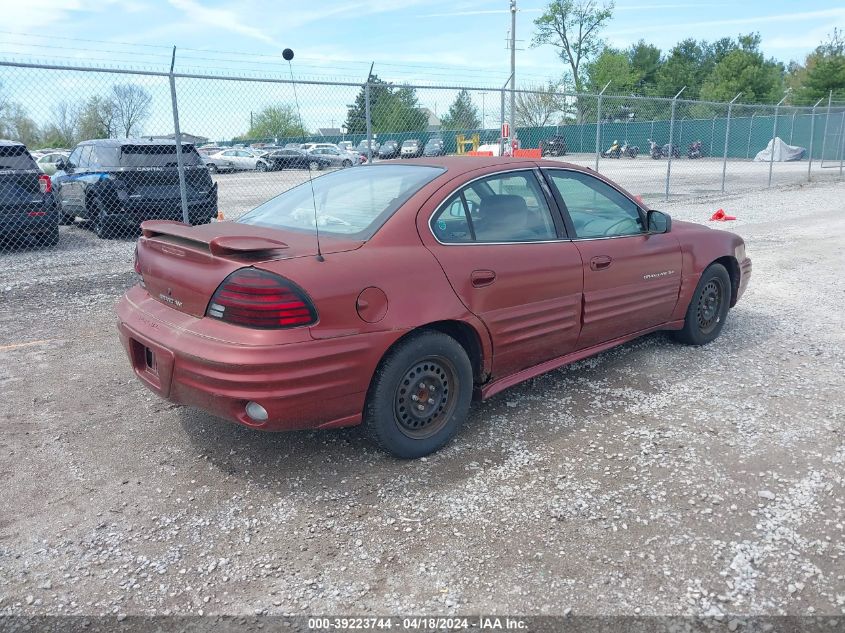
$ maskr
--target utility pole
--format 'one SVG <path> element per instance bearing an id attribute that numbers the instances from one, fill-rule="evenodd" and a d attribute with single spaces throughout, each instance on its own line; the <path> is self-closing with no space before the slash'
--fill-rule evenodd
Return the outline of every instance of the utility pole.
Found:
<path id="1" fill-rule="evenodd" d="M 482 91 L 480 94 L 482 98 L 482 111 L 481 128 L 486 130 L 485 103 L 486 92 Z"/>
<path id="2" fill-rule="evenodd" d="M 510 145 L 513 149 L 513 138 L 515 131 L 515 54 L 516 49 L 515 46 L 516 40 L 515 35 L 517 6 L 516 8 L 516 0 L 510 0 L 511 22 L 510 43 L 511 61 L 511 83 L 510 106 Z"/>

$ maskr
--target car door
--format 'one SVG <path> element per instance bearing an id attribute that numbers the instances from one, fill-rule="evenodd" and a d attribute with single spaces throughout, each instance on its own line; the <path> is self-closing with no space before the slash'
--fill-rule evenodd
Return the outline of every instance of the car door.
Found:
<path id="1" fill-rule="evenodd" d="M 84 175 L 83 168 L 83 152 L 90 153 L 90 146 L 83 145 L 75 148 L 66 162 L 69 168 L 60 178 L 60 188 L 61 204 L 63 212 L 67 215 L 71 216 L 84 212 L 84 194 L 82 180 L 81 180 Z"/>
<path id="2" fill-rule="evenodd" d="M 529 168 L 482 176 L 453 192 L 442 191 L 448 198 L 434 211 L 418 222 L 423 240 L 438 260 L 456 293 L 469 310 L 482 320 L 490 333 L 493 347 L 493 376 L 501 377 L 573 351 L 579 336 L 582 281 L 581 259 L 577 248 L 566 237 L 563 225 L 535 172 Z"/>
<path id="3" fill-rule="evenodd" d="M 584 282 L 584 301 L 581 332 L 577 347 L 581 349 L 653 327 L 669 321 L 678 299 L 680 287 L 682 259 L 679 242 L 672 233 L 650 234 L 645 229 L 645 213 L 633 200 L 603 180 L 581 171 L 562 169 L 545 169 L 544 173 L 552 186 L 574 244 L 581 254 Z"/>

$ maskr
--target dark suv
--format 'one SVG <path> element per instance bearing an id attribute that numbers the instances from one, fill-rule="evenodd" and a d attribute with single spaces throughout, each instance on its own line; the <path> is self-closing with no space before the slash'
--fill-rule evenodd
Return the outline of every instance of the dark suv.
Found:
<path id="1" fill-rule="evenodd" d="M 71 224 L 77 216 L 90 223 L 98 237 L 105 238 L 115 236 L 125 230 L 135 230 L 141 222 L 150 219 L 182 220 L 180 189 L 175 142 L 166 140 L 118 139 L 88 140 L 77 145 L 67 160 L 57 166 L 58 171 L 54 179 L 63 220 Z M 217 216 L 217 188 L 194 145 L 182 143 L 182 153 L 185 170 L 186 190 L 190 222 L 196 224 L 206 223 Z"/>
<path id="2" fill-rule="evenodd" d="M 0 139 L 0 241 L 14 247 L 19 245 L 54 246 L 59 242 L 59 217 L 50 179 L 39 168 L 23 143 Z"/>

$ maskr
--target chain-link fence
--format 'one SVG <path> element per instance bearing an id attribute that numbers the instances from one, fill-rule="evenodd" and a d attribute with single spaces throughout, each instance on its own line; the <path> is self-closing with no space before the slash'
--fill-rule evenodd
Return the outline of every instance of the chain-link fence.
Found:
<path id="1" fill-rule="evenodd" d="M 1 62 L 0 67 L 0 178 L 0 249 L 7 252 L 59 246 L 87 258 L 108 239 L 129 243 L 145 219 L 170 219 L 195 224 L 234 219 L 276 195 L 328 170 L 359 168 L 383 160 L 442 155 L 513 155 L 531 158 L 559 158 L 597 170 L 648 201 L 841 177 L 845 150 L 845 106 L 824 99 L 813 107 L 731 104 L 660 98 L 515 91 L 513 113 L 509 89 L 294 81 L 288 76 L 252 78 Z"/>

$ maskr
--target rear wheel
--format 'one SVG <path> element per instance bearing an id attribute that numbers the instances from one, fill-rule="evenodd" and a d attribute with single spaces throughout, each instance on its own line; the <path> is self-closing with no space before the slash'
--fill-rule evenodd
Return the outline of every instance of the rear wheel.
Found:
<path id="1" fill-rule="evenodd" d="M 700 279 L 687 310 L 683 329 L 674 333 L 675 339 L 685 344 L 696 345 L 704 345 L 716 339 L 722 330 L 730 306 L 731 290 L 731 281 L 727 270 L 720 264 L 713 263 L 705 270 Z"/>
<path id="2" fill-rule="evenodd" d="M 439 332 L 428 331 L 415 334 L 398 344 L 381 362 L 373 378 L 364 411 L 363 426 L 375 443 L 385 450 L 400 458 L 419 458 L 438 450 L 454 436 L 466 417 L 469 409 L 473 385 L 472 368 L 466 352 L 459 343 L 447 335 Z"/>
<path id="3" fill-rule="evenodd" d="M 345 159 L 342 163 L 342 167 L 344 168 L 348 168 L 352 166 L 352 164 L 351 160 Z"/>
<path id="4" fill-rule="evenodd" d="M 308 164 L 308 169 L 311 171 L 316 171 L 320 169 L 321 169 L 320 163 L 316 161 L 310 161 Z"/>
<path id="5" fill-rule="evenodd" d="M 92 222 L 92 227 L 95 234 L 99 239 L 112 239 L 114 231 L 113 224 L 108 216 L 105 206 L 99 198 L 96 197 L 92 205 L 94 209 L 93 217 L 90 221 Z M 89 211 L 89 218 L 92 216 Z"/>
<path id="6" fill-rule="evenodd" d="M 39 235 L 39 245 L 45 247 L 53 247 L 58 245 L 60 239 L 59 226 L 57 225 L 52 227 L 47 231 Z"/>
<path id="7" fill-rule="evenodd" d="M 209 163 L 207 167 L 208 167 L 209 172 L 212 174 L 216 174 L 218 171 L 217 165 L 213 163 Z"/>

